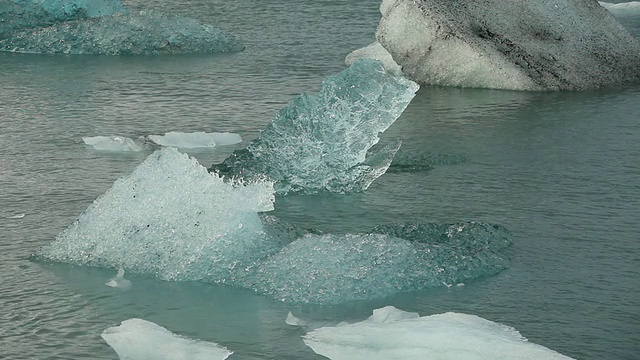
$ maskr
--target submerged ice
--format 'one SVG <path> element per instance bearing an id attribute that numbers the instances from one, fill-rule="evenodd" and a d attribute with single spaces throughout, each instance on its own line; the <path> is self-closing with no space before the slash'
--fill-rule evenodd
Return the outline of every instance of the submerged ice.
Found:
<path id="1" fill-rule="evenodd" d="M 233 352 L 215 343 L 191 339 L 177 335 L 163 327 L 152 322 L 136 318 L 132 318 L 124 321 L 118 326 L 107 328 L 101 335 L 108 345 L 112 347 L 121 360 L 174 360 L 178 359 L 201 360 L 223 360 L 229 357 Z"/>
<path id="2" fill-rule="evenodd" d="M 371 60 L 359 60 L 340 73 L 325 80 L 321 92 L 301 95 L 280 111 L 276 117 L 246 149 L 236 151 L 221 164 L 213 166 L 211 170 L 225 176 L 249 179 L 266 176 L 275 182 L 277 192 L 282 194 L 292 192 L 312 193 L 323 191 L 342 193 L 367 189 L 374 180 L 385 172 L 399 147 L 400 143 L 392 143 L 367 157 L 367 153 L 379 140 L 379 133 L 385 131 L 401 114 L 415 95 L 419 85 L 402 77 L 393 76 L 387 73 L 380 62 Z"/>
<path id="3" fill-rule="evenodd" d="M 571 0 L 513 1 L 483 0 L 479 1 L 445 0 L 383 0 L 380 8 L 382 16 L 376 35 L 377 39 L 399 65 L 408 78 L 424 84 L 521 90 L 580 90 L 620 84 L 640 80 L 640 42 L 619 24 L 613 16 L 595 1 Z"/>
<path id="4" fill-rule="evenodd" d="M 501 226 L 471 222 L 448 224 L 394 224 L 377 227 L 366 233 L 358 234 L 308 234 L 297 239 L 286 246 L 279 252 L 256 264 L 252 271 L 245 275 L 242 285 L 286 302 L 328 304 L 385 297 L 401 292 L 421 290 L 432 287 L 449 286 L 482 276 L 495 274 L 508 267 L 508 263 L 501 251 L 511 243 L 511 237 L 508 231 Z"/>
<path id="5" fill-rule="evenodd" d="M 117 1 L 57 0 L 16 0 L 12 2 L 8 0 L 0 0 L 0 51 L 32 53 L 103 54 L 107 55 L 138 54 L 215 53 L 241 51 L 244 47 L 235 37 L 210 25 L 202 24 L 194 19 L 151 12 L 131 13 Z"/>
<path id="6" fill-rule="evenodd" d="M 421 317 L 419 314 L 400 310 L 392 306 L 373 310 L 373 315 L 364 321 L 351 324 L 342 323 L 336 326 L 323 327 L 307 333 L 303 338 L 304 342 L 317 353 L 333 360 L 405 360 L 409 359 L 456 360 L 462 359 L 469 360 L 502 359 L 523 360 L 531 359 L 542 360 L 569 360 L 572 359 L 548 348 L 529 342 L 514 328 L 487 320 L 477 316 L 451 312 Z"/>

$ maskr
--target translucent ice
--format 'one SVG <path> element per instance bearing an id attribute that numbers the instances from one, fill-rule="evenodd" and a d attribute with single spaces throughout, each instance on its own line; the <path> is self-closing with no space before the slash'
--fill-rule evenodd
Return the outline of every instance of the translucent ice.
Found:
<path id="1" fill-rule="evenodd" d="M 323 83 L 323 88 L 319 93 L 299 96 L 283 109 L 261 134 L 245 149 L 235 152 L 221 164 L 215 166 L 211 169 L 223 175 L 248 179 L 258 176 L 266 175 L 275 182 L 278 193 L 296 192 L 311 193 L 322 191 L 341 193 L 366 189 L 374 179 L 384 173 L 399 147 L 399 143 L 389 145 L 367 159 L 367 151 L 379 141 L 378 135 L 385 130 L 399 117 L 418 90 L 418 85 L 402 77 L 396 77 L 388 74 L 380 62 L 372 60 L 359 60 L 337 75 L 327 78 Z"/>
<path id="2" fill-rule="evenodd" d="M 401 76 L 402 72 L 401 66 L 394 61 L 391 54 L 377 41 L 363 48 L 355 50 L 348 54 L 345 59 L 345 64 L 349 66 L 358 59 L 372 59 L 380 61 L 388 72 L 394 75 Z"/>
<path id="3" fill-rule="evenodd" d="M 239 284 L 286 302 L 296 302 L 329 304 L 386 297 L 400 292 L 420 290 L 431 287 L 448 286 L 481 276 L 494 274 L 508 267 L 508 262 L 500 251 L 510 244 L 510 233 L 500 226 L 478 223 L 457 223 L 448 225 L 434 224 L 401 224 L 380 226 L 365 234 L 325 235 L 307 234 L 285 246 L 282 250 L 263 261 L 259 261 Z"/>
<path id="4" fill-rule="evenodd" d="M 101 334 L 102 338 L 113 348 L 121 360 L 175 360 L 179 359 L 200 360 L 222 360 L 228 358 L 233 352 L 215 343 L 191 339 L 174 334 L 165 328 L 154 323 L 140 319 L 134 318 L 123 321 L 121 325 L 108 328 Z"/>
<path id="5" fill-rule="evenodd" d="M 133 151 L 135 152 L 144 150 L 144 146 L 135 142 L 135 141 L 130 138 L 121 136 L 96 136 L 92 137 L 82 137 L 84 143 L 93 147 L 94 149 L 102 151 Z"/>
<path id="6" fill-rule="evenodd" d="M 235 144 L 242 141 L 240 135 L 231 133 L 214 133 L 196 132 L 192 133 L 174 132 L 170 132 L 163 135 L 150 135 L 148 136 L 150 140 L 159 145 L 166 146 L 171 146 L 181 148 L 202 148 Z"/>
<path id="7" fill-rule="evenodd" d="M 65 20 L 80 17 L 95 17 L 106 16 L 121 12 L 127 12 L 119 0 L 11 0 L 19 5 L 27 6 L 34 5 L 39 6 L 59 20 Z"/>
<path id="8" fill-rule="evenodd" d="M 213 26 L 200 23 L 193 19 L 151 12 L 129 13 L 117 1 L 59 0 L 21 0 L 16 3 L 5 0 L 0 0 L 0 51 L 31 53 L 104 54 L 108 55 L 135 54 L 215 53 L 240 51 L 245 47 L 234 37 Z"/>
<path id="9" fill-rule="evenodd" d="M 539 360 L 569 360 L 572 359 L 548 348 L 529 342 L 514 328 L 487 320 L 477 316 L 450 312 L 442 314 L 421 317 L 416 313 L 406 312 L 391 306 L 373 310 L 373 315 L 366 320 L 352 324 L 344 324 L 333 327 L 324 327 L 311 331 L 303 337 L 304 342 L 318 354 L 325 356 L 332 360 L 416 360 L 420 359 L 439 360 L 474 360 L 497 359 L 524 360 L 534 359 Z"/>
<path id="10" fill-rule="evenodd" d="M 607 86 L 640 80 L 640 42 L 621 26 L 612 15 L 595 1 L 571 0 L 508 1 L 490 0 L 466 1 L 462 0 L 383 0 L 381 7 L 382 18 L 377 31 L 377 39 L 401 66 L 405 76 L 420 83 L 467 87 L 478 87 L 519 90 L 580 90 Z"/>
<path id="11" fill-rule="evenodd" d="M 241 267 L 276 251 L 280 248 L 265 241 L 265 234 L 257 212 L 273 210 L 274 192 L 272 183 L 263 181 L 247 184 L 231 184 L 210 173 L 195 160 L 169 147 L 153 153 L 129 175 L 116 181 L 110 189 L 96 200 L 78 219 L 58 236 L 54 242 L 40 249 L 37 255 L 41 258 L 76 264 L 115 268 L 122 267 L 132 272 L 150 275 L 169 280 L 202 280 L 214 282 L 226 282 L 236 267 Z"/>

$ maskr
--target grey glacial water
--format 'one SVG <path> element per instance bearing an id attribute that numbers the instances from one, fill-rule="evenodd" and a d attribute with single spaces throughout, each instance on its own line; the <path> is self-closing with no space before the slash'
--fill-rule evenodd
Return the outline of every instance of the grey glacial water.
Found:
<path id="1" fill-rule="evenodd" d="M 478 221 L 499 224 L 513 232 L 513 244 L 507 251 L 511 267 L 494 276 L 477 279 L 459 287 L 443 287 L 376 300 L 329 306 L 288 305 L 243 289 L 199 283 L 178 283 L 131 275 L 132 288 L 124 292 L 104 285 L 116 271 L 30 261 L 29 256 L 50 242 L 118 178 L 129 173 L 151 152 L 101 153 L 82 143 L 82 136 L 117 135 L 132 137 L 176 131 L 234 132 L 251 141 L 289 100 L 304 91 L 317 91 L 323 79 L 344 69 L 344 55 L 372 42 L 379 17 L 377 1 L 186 1 L 178 3 L 159 0 L 126 2 L 132 9 L 151 9 L 193 17 L 236 35 L 247 47 L 242 53 L 217 55 L 143 56 L 130 57 L 0 54 L 0 324 L 0 357 L 7 359 L 116 359 L 116 355 L 100 336 L 103 330 L 135 316 L 154 322 L 178 334 L 219 344 L 235 352 L 231 359 L 320 359 L 301 341 L 302 332 L 283 323 L 290 310 L 300 317 L 336 323 L 343 320 L 359 321 L 368 317 L 372 309 L 388 305 L 426 315 L 450 311 L 472 314 L 515 327 L 531 341 L 578 359 L 637 359 L 640 352 L 640 85 L 588 92 L 519 92 L 431 87 L 423 87 L 400 118 L 382 136 L 382 142 L 403 141 L 398 157 L 429 159 L 428 165 L 413 171 L 391 171 L 377 179 L 366 192 L 347 195 L 286 196 L 277 200 L 273 214 L 301 227 L 333 232 L 356 232 L 392 222 L 435 222 Z M 205 167 L 223 160 L 235 147 L 222 147 L 191 152 Z M 626 14 L 620 20 L 640 37 L 640 15 Z"/>

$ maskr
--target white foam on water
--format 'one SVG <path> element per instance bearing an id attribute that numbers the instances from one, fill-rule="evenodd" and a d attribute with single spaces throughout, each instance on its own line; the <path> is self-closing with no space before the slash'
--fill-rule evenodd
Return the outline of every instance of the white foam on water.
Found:
<path id="1" fill-rule="evenodd" d="M 152 322 L 136 318 L 132 318 L 124 321 L 118 326 L 111 327 L 104 330 L 101 336 L 114 350 L 121 360 L 176 360 L 180 359 L 191 360 L 223 360 L 229 357 L 233 352 L 215 343 L 187 338 L 173 333 L 165 328 Z"/>
<path id="2" fill-rule="evenodd" d="M 417 314 L 400 310 L 392 306 L 374 310 L 372 316 L 361 322 L 319 328 L 308 333 L 303 338 L 304 342 L 317 353 L 333 360 L 410 360 L 414 359 L 445 360 L 475 360 L 498 359 L 523 360 L 569 360 L 570 358 L 548 348 L 529 342 L 514 328 L 487 320 L 477 316 L 451 312 L 421 317 Z"/>
<path id="3" fill-rule="evenodd" d="M 164 135 L 149 135 L 148 138 L 155 143 L 162 146 L 169 146 L 181 148 L 209 148 L 217 146 L 232 145 L 242 141 L 240 135 L 228 132 L 222 133 L 215 133 L 195 132 L 191 133 L 177 132 L 169 132 Z"/>

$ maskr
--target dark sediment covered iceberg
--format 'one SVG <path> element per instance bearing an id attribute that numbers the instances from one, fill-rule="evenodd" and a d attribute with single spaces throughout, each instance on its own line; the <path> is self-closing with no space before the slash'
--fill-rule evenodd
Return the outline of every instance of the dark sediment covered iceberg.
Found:
<path id="1" fill-rule="evenodd" d="M 377 31 L 377 39 L 402 68 L 405 76 L 420 83 L 455 86 L 524 90 L 582 90 L 632 82 L 640 80 L 640 43 L 604 8 L 595 0 L 542 0 L 538 1 L 458 0 L 383 0 L 381 7 L 382 18 Z"/>
<path id="2" fill-rule="evenodd" d="M 247 148 L 235 152 L 221 164 L 215 165 L 210 169 L 224 176 L 248 179 L 266 176 L 275 182 L 276 191 L 282 195 L 289 192 L 312 193 L 323 191 L 341 193 L 366 190 L 374 180 L 385 172 L 399 147 L 400 143 L 392 143 L 372 154 L 367 153 L 379 140 L 379 133 L 385 131 L 401 114 L 415 95 L 419 85 L 400 76 L 392 76 L 385 71 L 381 63 L 373 60 L 359 60 L 342 72 L 325 80 L 321 91 L 315 94 L 301 95 L 280 111 L 276 117 Z"/>
<path id="3" fill-rule="evenodd" d="M 200 23 L 193 19 L 150 12 L 131 13 L 117 1 L 57 0 L 0 0 L 0 51 L 28 53 L 104 54 L 108 55 L 137 54 L 215 53 L 241 51 L 245 48 L 236 38 L 213 26 Z"/>

